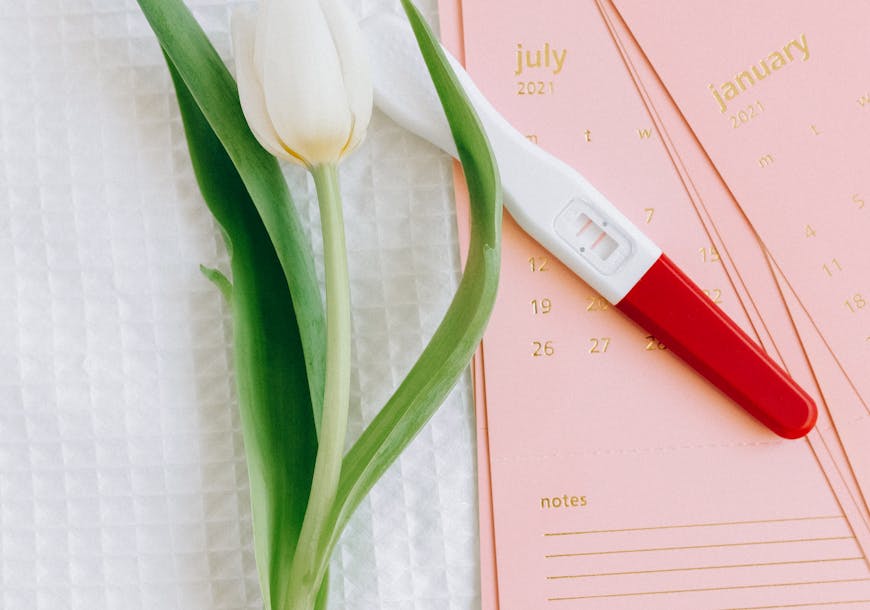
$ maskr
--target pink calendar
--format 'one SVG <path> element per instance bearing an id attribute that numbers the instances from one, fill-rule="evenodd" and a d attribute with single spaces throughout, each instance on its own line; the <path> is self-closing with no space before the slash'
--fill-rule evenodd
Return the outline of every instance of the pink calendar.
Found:
<path id="1" fill-rule="evenodd" d="M 859 235 L 867 223 L 858 143 L 868 135 L 860 79 L 870 62 L 860 54 L 861 7 L 850 8 L 850 18 L 828 14 L 815 4 L 790 5 L 789 13 L 757 6 L 752 23 L 710 2 L 688 12 L 673 2 L 557 0 L 534 4 L 442 1 L 442 37 L 494 105 L 531 140 L 578 169 L 623 212 L 652 236 L 712 299 L 764 346 L 814 397 L 822 409 L 818 427 L 805 441 L 786 441 L 774 436 L 669 353 L 666 345 L 635 327 L 505 216 L 502 282 L 492 321 L 475 364 L 478 421 L 483 608 L 504 610 L 537 608 L 618 609 L 778 608 L 870 605 L 870 523 L 864 493 L 870 483 L 865 390 L 870 329 L 867 247 Z"/>

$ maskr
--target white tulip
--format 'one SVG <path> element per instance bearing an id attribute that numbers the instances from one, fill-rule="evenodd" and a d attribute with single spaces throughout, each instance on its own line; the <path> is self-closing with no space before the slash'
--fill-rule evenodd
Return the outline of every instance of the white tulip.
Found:
<path id="1" fill-rule="evenodd" d="M 311 173 L 317 190 L 323 239 L 326 286 L 326 340 L 324 393 L 316 457 L 308 503 L 287 580 L 271 594 L 267 606 L 273 610 L 310 610 L 324 578 L 314 562 L 337 493 L 346 435 L 351 363 L 351 333 L 350 298 L 345 237 L 337 167 L 338 162 L 362 141 L 371 117 L 373 92 L 365 42 L 354 15 L 338 0 L 261 0 L 257 17 L 243 12 L 234 13 L 232 28 L 237 80 L 242 110 L 253 134 L 265 149 L 277 157 L 305 165 Z"/>
<path id="2" fill-rule="evenodd" d="M 372 113 L 372 87 L 365 41 L 354 16 L 340 0 L 262 0 L 257 16 L 239 10 L 233 15 L 232 34 L 238 86 L 242 108 L 252 132 L 263 147 L 275 156 L 310 167 L 336 163 L 359 144 L 364 137 Z"/>

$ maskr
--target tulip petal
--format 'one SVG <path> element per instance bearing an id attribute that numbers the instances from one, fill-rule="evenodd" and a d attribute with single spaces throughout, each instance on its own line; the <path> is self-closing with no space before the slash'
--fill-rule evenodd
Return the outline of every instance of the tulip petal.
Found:
<path id="1" fill-rule="evenodd" d="M 354 15 L 341 0 L 320 0 L 320 5 L 330 28 L 341 65 L 341 69 L 349 107 L 353 118 L 353 133 L 347 145 L 347 151 L 353 150 L 364 137 L 371 117 L 373 100 L 373 91 L 370 66 L 367 46 L 357 20 Z"/>
<path id="2" fill-rule="evenodd" d="M 337 161 L 350 136 L 352 119 L 343 82 L 340 62 L 330 29 L 317 0 L 266 0 L 263 6 L 264 36 L 261 56 L 263 63 L 263 88 L 267 110 L 281 141 L 310 165 Z"/>
<path id="3" fill-rule="evenodd" d="M 260 8 L 256 22 L 256 30 L 254 36 L 254 45 L 253 58 L 255 73 L 259 82 L 261 87 L 263 82 L 263 48 L 265 37 L 265 26 L 267 22 L 264 17 L 266 12 L 263 8 Z"/>
<path id="4" fill-rule="evenodd" d="M 254 46 L 255 24 L 252 14 L 242 10 L 233 12 L 231 25 L 233 49 L 236 67 L 236 77 L 242 109 L 251 131 L 263 148 L 274 155 L 287 160 L 298 161 L 285 151 L 268 115 L 261 85 L 258 80 L 254 63 Z"/>

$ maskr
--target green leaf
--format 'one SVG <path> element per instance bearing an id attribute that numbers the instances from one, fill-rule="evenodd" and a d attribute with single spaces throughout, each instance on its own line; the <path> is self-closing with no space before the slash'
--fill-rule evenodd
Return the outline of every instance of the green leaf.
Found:
<path id="1" fill-rule="evenodd" d="M 496 296 L 500 266 L 500 248 L 502 213 L 501 187 L 495 160 L 479 119 L 449 65 L 439 44 L 421 15 L 409 0 L 402 0 L 447 116 L 465 174 L 470 198 L 471 236 L 466 267 L 454 298 L 439 327 L 402 384 L 344 458 L 337 500 L 330 516 L 330 535 L 319 544 L 320 570 L 325 570 L 331 552 L 348 520 L 366 494 L 436 411 L 469 363 L 485 330 Z"/>
<path id="2" fill-rule="evenodd" d="M 314 268 L 313 256 L 276 159 L 263 150 L 250 131 L 241 108 L 236 83 L 193 16 L 181 0 L 137 0 L 166 55 L 232 162 L 259 214 L 279 259 L 292 299 L 293 312 L 288 311 L 285 315 L 295 315 L 301 337 L 315 424 L 319 427 L 324 385 L 325 324 L 323 307 Z"/>
<path id="3" fill-rule="evenodd" d="M 233 313 L 234 353 L 241 418 L 251 490 L 254 543 L 262 593 L 267 608 L 281 609 L 288 575 L 308 500 L 317 446 L 315 425 L 300 333 L 284 271 L 247 186 L 172 61 L 167 61 L 175 87 L 195 174 L 206 203 L 221 226 L 231 257 L 233 285 L 219 272 L 203 272 L 228 292 Z"/>
<path id="4" fill-rule="evenodd" d="M 232 285 L 230 281 L 220 270 L 200 265 L 200 270 L 203 276 L 215 285 L 229 304 L 232 300 Z"/>
<path id="5" fill-rule="evenodd" d="M 278 165 L 256 142 L 244 121 L 235 84 L 210 43 L 180 0 L 138 0 L 170 62 L 200 187 L 226 235 L 232 257 L 233 285 L 231 294 L 236 337 L 236 360 L 255 521 L 255 545 L 264 597 L 271 608 L 282 609 L 282 569 L 292 558 L 307 494 L 302 483 L 309 484 L 323 389 L 323 313 L 310 255 Z M 453 301 L 435 335 L 395 394 L 344 458 L 337 501 L 329 515 L 327 534 L 318 544 L 319 574 L 325 574 L 332 548 L 358 503 L 439 407 L 474 353 L 489 317 L 496 294 L 500 262 L 501 190 L 494 159 L 480 124 L 422 17 L 407 0 L 403 1 L 448 117 L 467 178 L 471 203 L 471 241 L 465 271 Z M 326 578 L 316 604 L 325 605 Z M 305 366 L 299 366 L 298 350 L 303 350 Z M 310 383 L 305 395 L 305 373 Z"/>

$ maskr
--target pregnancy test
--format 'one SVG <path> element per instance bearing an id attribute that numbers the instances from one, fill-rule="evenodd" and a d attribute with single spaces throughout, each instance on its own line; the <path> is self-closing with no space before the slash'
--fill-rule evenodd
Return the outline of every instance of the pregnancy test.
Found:
<path id="1" fill-rule="evenodd" d="M 658 247 L 577 171 L 543 150 L 511 126 L 482 95 L 460 64 L 445 51 L 450 63 L 483 124 L 499 168 L 506 207 L 519 226 L 606 299 L 775 433 L 788 439 L 806 435 L 816 423 L 817 409 L 809 395 L 672 262 Z M 382 12 L 361 22 L 371 56 L 378 59 L 372 65 L 375 105 L 400 125 L 458 158 L 446 118 L 408 22 L 394 13 Z"/>

